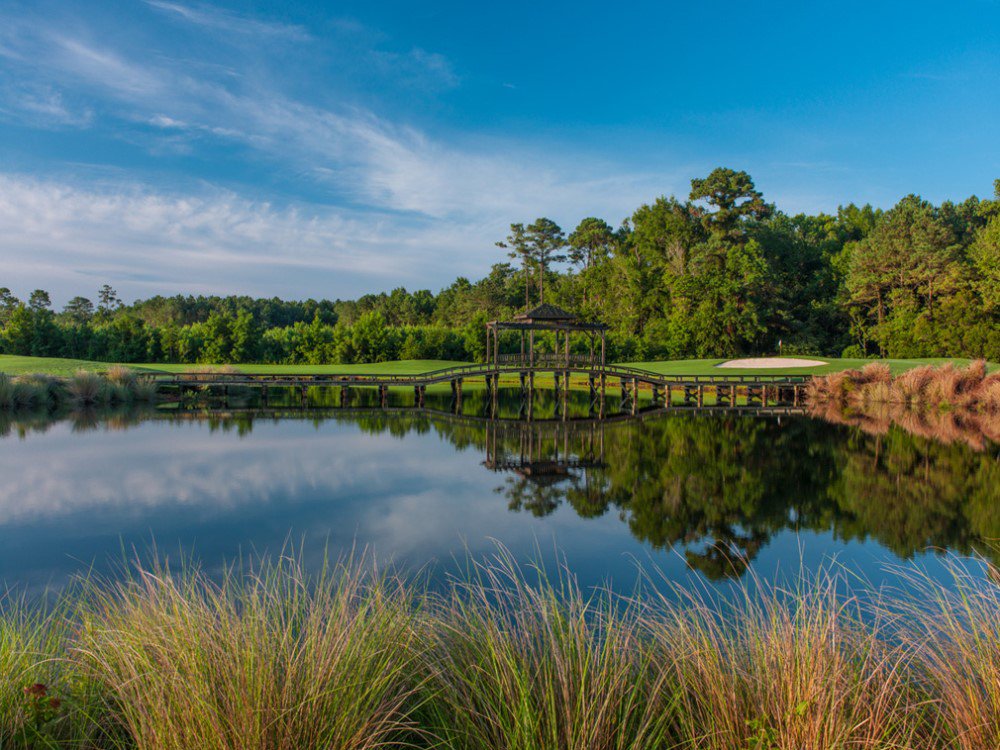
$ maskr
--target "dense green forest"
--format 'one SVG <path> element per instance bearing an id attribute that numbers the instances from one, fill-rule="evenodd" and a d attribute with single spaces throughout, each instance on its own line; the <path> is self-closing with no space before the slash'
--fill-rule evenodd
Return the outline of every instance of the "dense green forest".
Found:
<path id="1" fill-rule="evenodd" d="M 243 297 L 155 297 L 125 305 L 107 284 L 98 293 L 96 301 L 76 296 L 58 313 L 41 288 L 24 301 L 0 287 L 0 352 L 124 362 L 346 363 L 415 359 L 480 359 L 485 352 L 484 323 L 544 301 L 609 324 L 609 358 L 617 360 L 717 357 L 778 351 L 779 340 L 784 353 L 905 358 L 943 356 L 1000 358 L 1000 179 L 993 200 L 970 198 L 937 206 L 910 194 L 889 210 L 849 204 L 830 214 L 788 216 L 766 201 L 747 173 L 719 167 L 704 179 L 694 179 L 687 200 L 662 197 L 640 207 L 616 229 L 600 218 L 586 217 L 568 234 L 549 218 L 511 224 L 509 235 L 483 251 L 500 260 L 482 280 L 459 278 L 435 295 L 429 290 L 368 294 L 354 300 L 289 301 Z"/>

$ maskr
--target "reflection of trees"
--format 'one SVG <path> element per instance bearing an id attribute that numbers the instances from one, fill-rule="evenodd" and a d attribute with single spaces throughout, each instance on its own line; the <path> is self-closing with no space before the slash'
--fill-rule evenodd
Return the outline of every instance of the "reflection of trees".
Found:
<path id="1" fill-rule="evenodd" d="M 570 471 L 563 480 L 544 485 L 513 476 L 502 489 L 512 509 L 544 515 L 566 501 L 583 517 L 596 517 L 615 508 L 634 536 L 657 548 L 681 546 L 690 565 L 712 578 L 741 574 L 774 534 L 786 529 L 831 530 L 841 539 L 875 539 L 903 558 L 930 547 L 946 547 L 964 552 L 976 549 L 992 555 L 988 540 L 1000 539 L 1000 515 L 994 511 L 1000 480 L 999 451 L 976 452 L 959 443 L 945 445 L 895 429 L 883 438 L 810 420 L 760 420 L 736 417 L 718 419 L 678 417 L 644 422 L 604 425 L 604 466 Z"/>
<path id="2" fill-rule="evenodd" d="M 835 526 L 836 534 L 846 539 L 874 536 L 900 556 L 907 557 L 927 547 L 948 547 L 964 553 L 977 549 L 991 555 L 993 551 L 986 541 L 1000 539 L 1000 516 L 997 512 L 997 501 L 1000 497 L 1000 456 L 996 449 L 978 452 L 960 443 L 945 444 L 926 438 L 913 436 L 894 428 L 884 436 L 857 433 L 837 446 L 838 461 L 842 469 L 830 492 L 831 499 L 843 512 Z"/>

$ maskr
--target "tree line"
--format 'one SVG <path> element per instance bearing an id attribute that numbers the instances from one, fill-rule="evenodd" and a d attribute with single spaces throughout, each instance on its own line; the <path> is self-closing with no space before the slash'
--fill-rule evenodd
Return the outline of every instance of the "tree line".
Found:
<path id="1" fill-rule="evenodd" d="M 603 219 L 587 216 L 568 234 L 550 218 L 511 224 L 509 234 L 495 245 L 508 257 L 477 282 L 461 277 L 441 291 L 397 289 L 352 300 L 289 301 L 232 296 L 158 296 L 125 305 L 108 284 L 98 291 L 96 303 L 78 296 L 56 313 L 45 290 L 35 290 L 25 302 L 0 287 L 0 348 L 5 353 L 129 362 L 204 362 L 343 363 L 414 359 L 480 359 L 484 354 L 483 323 L 547 302 L 610 325 L 609 357 L 619 360 L 738 356 L 782 352 L 832 356 L 932 357 L 957 356 L 1000 359 L 1000 179 L 993 199 L 934 204 L 910 194 L 888 210 L 849 204 L 832 213 L 786 215 L 762 196 L 747 173 L 719 167 L 706 177 L 693 179 L 687 199 L 661 197 L 641 206 L 616 228 Z"/>

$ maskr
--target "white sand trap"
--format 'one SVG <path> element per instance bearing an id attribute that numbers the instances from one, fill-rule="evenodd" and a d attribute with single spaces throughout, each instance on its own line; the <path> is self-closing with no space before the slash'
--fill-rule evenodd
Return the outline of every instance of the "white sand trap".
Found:
<path id="1" fill-rule="evenodd" d="M 738 368 L 745 369 L 786 368 L 809 367 L 825 365 L 829 363 L 825 361 L 791 358 L 762 357 L 731 360 L 715 365 L 719 368 Z"/>

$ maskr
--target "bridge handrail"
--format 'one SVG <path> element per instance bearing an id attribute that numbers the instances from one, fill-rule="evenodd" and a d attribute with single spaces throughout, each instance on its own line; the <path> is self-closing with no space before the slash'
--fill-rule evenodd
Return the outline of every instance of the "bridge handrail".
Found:
<path id="1" fill-rule="evenodd" d="M 802 383 L 808 381 L 809 375 L 741 374 L 721 374 L 701 375 L 661 373 L 646 369 L 614 364 L 595 364 L 583 366 L 571 362 L 565 367 L 544 366 L 531 368 L 522 363 L 473 363 L 442 368 L 421 373 L 259 373 L 196 371 L 180 373 L 167 373 L 153 376 L 160 383 L 227 383 L 283 381 L 312 382 L 321 383 L 325 381 L 393 384 L 423 384 L 447 380 L 454 376 L 476 376 L 533 370 L 582 372 L 613 377 L 634 377 L 650 383 L 738 384 L 745 383 Z"/>

